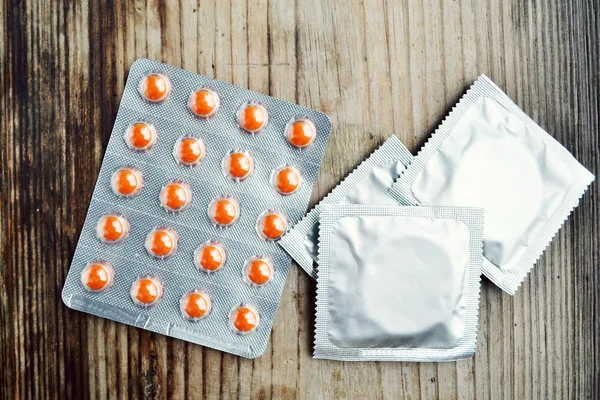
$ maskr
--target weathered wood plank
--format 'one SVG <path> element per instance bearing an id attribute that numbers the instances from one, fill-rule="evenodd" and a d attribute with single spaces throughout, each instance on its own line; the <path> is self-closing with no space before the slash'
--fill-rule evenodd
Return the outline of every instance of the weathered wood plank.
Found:
<path id="1" fill-rule="evenodd" d="M 129 67 L 136 58 L 148 57 L 327 112 L 335 127 L 311 201 L 317 202 L 389 135 L 396 134 L 415 152 L 478 74 L 487 73 L 527 112 L 595 174 L 599 173 L 600 15 L 597 3 L 584 0 L 391 1 L 183 0 L 118 2 L 6 0 L 0 3 L 0 149 L 0 398 L 307 398 L 600 398 L 600 236 L 599 185 L 595 182 L 515 297 L 509 297 L 484 279 L 482 283 L 478 349 L 475 358 L 454 363 L 345 363 L 312 359 L 315 283 L 296 267 L 290 272 L 268 349 L 258 360 L 247 360 L 69 310 L 60 303 L 60 294 L 117 110 Z"/>

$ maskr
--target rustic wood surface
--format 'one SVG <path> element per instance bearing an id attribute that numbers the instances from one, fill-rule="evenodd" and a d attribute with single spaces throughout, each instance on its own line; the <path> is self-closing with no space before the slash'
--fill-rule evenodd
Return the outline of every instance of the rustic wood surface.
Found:
<path id="1" fill-rule="evenodd" d="M 390 134 L 396 134 L 414 153 L 478 74 L 486 73 L 597 176 L 599 171 L 599 4 L 594 0 L 428 0 L 416 1 L 368 0 L 347 2 L 331 0 L 131 1 L 4 0 L 0 6 L 0 123 L 1 202 L 0 207 L 0 393 L 6 398 L 250 398 L 600 398 L 600 294 L 599 185 L 595 182 L 514 298 L 483 280 L 478 347 L 475 358 L 453 363 L 345 363 L 311 359 L 316 284 L 295 266 L 289 275 L 268 348 L 262 358 L 248 360 L 69 310 L 59 298 L 106 147 L 130 65 L 139 57 L 151 58 L 326 112 L 335 126 L 312 200 L 318 201 Z"/>

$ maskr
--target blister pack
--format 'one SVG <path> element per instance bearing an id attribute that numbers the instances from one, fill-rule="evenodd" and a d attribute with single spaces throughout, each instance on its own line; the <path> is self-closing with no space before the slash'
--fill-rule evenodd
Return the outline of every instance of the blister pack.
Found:
<path id="1" fill-rule="evenodd" d="M 328 204 L 396 204 L 396 202 L 388 196 L 388 192 L 392 185 L 414 158 L 411 154 L 396 136 L 391 136 L 337 186 L 306 215 L 300 222 L 295 225 L 279 243 L 309 275 L 315 279 L 317 278 L 317 269 L 313 264 L 317 263 L 318 249 L 318 233 L 319 211 L 322 206 Z"/>
<path id="2" fill-rule="evenodd" d="M 249 358 L 257 357 L 265 351 L 291 259 L 276 243 L 305 213 L 330 132 L 330 120 L 325 114 L 157 62 L 141 59 L 132 65 L 87 215 L 61 296 L 67 307 Z"/>
<path id="3" fill-rule="evenodd" d="M 320 211 L 319 262 L 314 357 L 350 361 L 450 361 L 471 356 L 475 353 L 482 258 L 483 210 L 479 208 L 441 207 L 407 207 L 395 205 L 324 205 Z"/>
<path id="4" fill-rule="evenodd" d="M 390 195 L 404 205 L 447 206 L 477 206 L 486 209 L 483 273 L 492 281 L 509 294 L 514 294 L 530 270 L 578 203 L 594 176 L 584 167 L 560 144 L 525 114 L 501 89 L 485 76 L 481 76 L 470 88 L 428 141 L 390 191 Z"/>

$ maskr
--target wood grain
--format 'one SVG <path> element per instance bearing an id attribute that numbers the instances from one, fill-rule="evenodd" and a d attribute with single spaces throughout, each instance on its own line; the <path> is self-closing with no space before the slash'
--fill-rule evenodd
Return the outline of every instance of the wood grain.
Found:
<path id="1" fill-rule="evenodd" d="M 514 298 L 483 280 L 478 347 L 475 358 L 453 363 L 346 363 L 311 359 L 316 285 L 298 268 L 291 268 L 267 352 L 257 360 L 248 360 L 69 310 L 60 302 L 60 294 L 112 127 L 129 66 L 139 57 L 151 58 L 326 112 L 333 120 L 334 130 L 313 196 L 315 203 L 391 134 L 396 134 L 415 153 L 471 82 L 485 72 L 595 175 L 599 175 L 600 7 L 592 0 L 493 0 L 413 1 L 371 0 L 342 2 L 333 0 L 127 1 L 3 1 L 0 5 L 0 127 L 1 202 L 0 207 L 0 391 L 1 398 L 308 398 L 600 398 L 600 235 L 599 186 L 595 182 Z"/>

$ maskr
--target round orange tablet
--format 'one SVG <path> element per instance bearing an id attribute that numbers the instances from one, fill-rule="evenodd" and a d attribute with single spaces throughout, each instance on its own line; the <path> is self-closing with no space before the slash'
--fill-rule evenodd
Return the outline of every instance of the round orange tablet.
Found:
<path id="1" fill-rule="evenodd" d="M 226 155 L 222 163 L 223 171 L 226 177 L 237 182 L 241 182 L 250 176 L 254 169 L 254 161 L 248 152 L 242 151 L 233 151 Z"/>
<path id="2" fill-rule="evenodd" d="M 298 117 L 290 121 L 286 127 L 285 134 L 287 141 L 293 146 L 297 148 L 305 148 L 311 145 L 316 138 L 316 127 L 313 121 L 307 118 Z"/>
<path id="3" fill-rule="evenodd" d="M 112 284 L 114 277 L 114 269 L 108 262 L 102 261 L 95 261 L 87 263 L 81 274 L 81 281 L 84 288 L 89 291 L 94 292 L 102 292 L 107 290 Z"/>
<path id="4" fill-rule="evenodd" d="M 194 262 L 197 268 L 209 273 L 215 272 L 219 270 L 224 266 L 226 259 L 226 252 L 224 246 L 217 242 L 212 240 L 204 243 L 196 249 L 194 256 Z"/>
<path id="5" fill-rule="evenodd" d="M 130 294 L 133 301 L 136 304 L 143 307 L 150 307 L 156 305 L 161 299 L 163 292 L 163 286 L 161 282 L 157 277 L 150 275 L 140 277 L 132 283 Z"/>
<path id="6" fill-rule="evenodd" d="M 153 73 L 144 77 L 140 83 L 139 89 L 143 98 L 148 101 L 154 103 L 160 103 L 164 101 L 169 97 L 171 90 L 171 82 L 165 75 L 158 73 Z"/>
<path id="7" fill-rule="evenodd" d="M 184 318 L 191 321 L 198 321 L 204 319 L 209 315 L 212 308 L 212 302 L 210 296 L 202 290 L 197 289 L 188 292 L 183 295 L 180 301 L 180 309 Z"/>
<path id="8" fill-rule="evenodd" d="M 252 286 L 259 287 L 263 286 L 270 282 L 273 276 L 274 271 L 273 264 L 270 258 L 262 256 L 254 256 L 245 261 L 243 271 L 244 277 L 244 281 Z"/>
<path id="9" fill-rule="evenodd" d="M 128 147 L 134 151 L 143 152 L 149 151 L 153 147 L 156 142 L 157 137 L 156 128 L 151 124 L 143 122 L 139 122 L 129 126 L 125 133 L 125 140 Z"/>
<path id="10" fill-rule="evenodd" d="M 246 335 L 255 331 L 260 322 L 259 314 L 256 308 L 251 305 L 243 304 L 234 308 L 231 312 L 229 317 L 231 329 L 236 333 L 242 335 Z"/>
<path id="11" fill-rule="evenodd" d="M 213 90 L 209 88 L 200 88 L 191 94 L 188 102 L 191 111 L 197 116 L 201 118 L 210 118 L 214 116 L 220 107 L 220 99 L 217 93 Z"/>
<path id="12" fill-rule="evenodd" d="M 271 176 L 271 183 L 275 190 L 280 194 L 284 196 L 293 194 L 298 191 L 302 180 L 300 173 L 295 167 L 288 165 L 284 165 L 274 170 Z"/>
<path id="13" fill-rule="evenodd" d="M 145 243 L 146 250 L 150 255 L 159 259 L 165 259 L 171 257 L 176 252 L 178 245 L 178 236 L 176 232 L 169 228 L 164 228 L 156 228 L 149 232 L 146 238 Z"/>
<path id="14" fill-rule="evenodd" d="M 130 226 L 128 221 L 123 216 L 115 214 L 108 214 L 101 217 L 98 221 L 96 227 L 96 232 L 99 239 L 103 242 L 113 244 L 119 244 L 123 242 L 129 233 Z"/>
<path id="15" fill-rule="evenodd" d="M 203 161 L 206 153 L 205 146 L 202 140 L 196 137 L 186 136 L 179 139 L 175 144 L 173 155 L 178 163 L 187 166 L 194 166 Z"/>
<path id="16" fill-rule="evenodd" d="M 185 211 L 191 203 L 192 195 L 191 189 L 188 184 L 182 181 L 176 180 L 170 182 L 161 189 L 159 196 L 160 204 L 167 212 L 178 213 Z"/>
<path id="17" fill-rule="evenodd" d="M 143 180 L 141 172 L 132 167 L 127 167 L 118 168 L 113 174 L 111 178 L 111 184 L 113 192 L 118 196 L 127 198 L 136 196 L 141 192 L 143 185 Z"/>
<path id="18" fill-rule="evenodd" d="M 256 231 L 260 237 L 268 241 L 272 241 L 280 239 L 286 233 L 288 225 L 287 220 L 284 214 L 274 210 L 267 210 L 258 217 L 256 225 Z"/>
<path id="19" fill-rule="evenodd" d="M 238 112 L 237 117 L 239 127 L 243 130 L 251 134 L 255 134 L 261 132 L 267 125 L 269 117 L 268 112 L 265 106 L 259 103 L 249 102 L 242 107 Z"/>
<path id="20" fill-rule="evenodd" d="M 240 213 L 240 204 L 236 199 L 230 196 L 220 196 L 212 201 L 209 205 L 208 210 L 208 215 L 213 224 L 217 226 L 226 227 L 234 224 L 239 219 Z"/>

